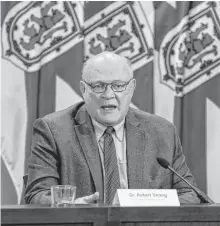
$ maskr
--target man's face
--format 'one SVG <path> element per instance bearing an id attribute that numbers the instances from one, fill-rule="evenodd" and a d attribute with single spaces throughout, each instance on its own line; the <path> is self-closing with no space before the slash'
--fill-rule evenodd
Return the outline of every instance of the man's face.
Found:
<path id="1" fill-rule="evenodd" d="M 91 116 L 93 118 L 97 121 L 105 125 L 111 125 L 113 126 L 121 122 L 125 117 L 128 111 L 129 105 L 131 101 L 133 94 L 136 82 L 124 69 L 123 65 L 120 65 L 120 62 L 111 62 L 106 61 L 102 62 L 98 62 L 96 66 L 97 70 L 93 70 L 92 74 L 89 75 L 86 80 L 87 84 L 83 82 L 80 83 L 81 91 L 84 98 L 87 110 Z M 124 91 L 120 92 L 114 92 L 111 87 L 111 85 L 108 85 L 103 93 L 95 93 L 92 89 L 88 84 L 92 84 L 93 86 L 101 82 L 104 83 L 108 83 L 123 84 L 129 81 L 131 80 Z"/>

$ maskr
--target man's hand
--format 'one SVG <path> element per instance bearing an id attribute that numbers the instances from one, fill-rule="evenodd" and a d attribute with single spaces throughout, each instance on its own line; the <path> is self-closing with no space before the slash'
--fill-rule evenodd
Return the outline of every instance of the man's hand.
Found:
<path id="1" fill-rule="evenodd" d="M 95 192 L 95 193 L 89 196 L 85 196 L 80 198 L 77 198 L 74 203 L 75 204 L 87 204 L 94 203 L 94 202 L 99 200 L 99 192 Z"/>

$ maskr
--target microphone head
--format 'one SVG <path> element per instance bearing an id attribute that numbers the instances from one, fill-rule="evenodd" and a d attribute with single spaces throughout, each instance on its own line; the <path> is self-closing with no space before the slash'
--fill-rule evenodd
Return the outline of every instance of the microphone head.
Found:
<path id="1" fill-rule="evenodd" d="M 158 157 L 157 156 L 157 160 L 160 165 L 164 168 L 168 168 L 170 164 L 169 163 L 166 159 Z"/>

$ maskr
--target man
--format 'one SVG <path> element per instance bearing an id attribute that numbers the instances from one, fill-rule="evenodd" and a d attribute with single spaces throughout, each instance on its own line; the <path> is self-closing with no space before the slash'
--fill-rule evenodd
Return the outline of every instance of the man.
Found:
<path id="1" fill-rule="evenodd" d="M 59 112 L 53 113 L 35 121 L 33 128 L 32 152 L 28 163 L 28 182 L 25 194 L 26 203 L 50 203 L 50 186 L 58 184 L 70 184 L 76 186 L 76 203 L 91 203 L 97 201 L 111 204 L 117 188 L 129 189 L 168 189 L 173 188 L 177 189 L 181 204 L 186 202 L 199 203 L 198 197 L 187 185 L 171 172 L 161 167 L 157 162 L 156 157 L 164 157 L 171 165 L 176 170 L 191 183 L 195 185 L 195 181 L 186 164 L 179 139 L 174 125 L 162 118 L 129 107 L 136 84 L 131 67 L 127 59 L 111 52 L 104 52 L 88 60 L 84 66 L 80 86 L 84 101 Z"/>

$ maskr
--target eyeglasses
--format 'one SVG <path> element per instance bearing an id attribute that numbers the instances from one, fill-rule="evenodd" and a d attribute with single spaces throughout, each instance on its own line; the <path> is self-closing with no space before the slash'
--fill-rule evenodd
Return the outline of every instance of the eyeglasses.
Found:
<path id="1" fill-rule="evenodd" d="M 108 85 L 110 85 L 112 90 L 115 92 L 122 92 L 126 90 L 127 86 L 133 78 L 128 81 L 129 82 L 123 83 L 105 83 L 101 82 L 95 83 L 87 83 L 87 82 L 83 80 L 83 82 L 84 82 L 91 88 L 93 92 L 98 93 L 102 93 L 106 91 Z"/>

